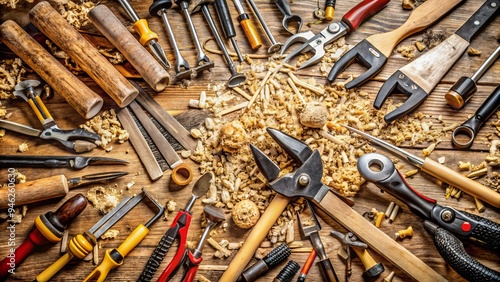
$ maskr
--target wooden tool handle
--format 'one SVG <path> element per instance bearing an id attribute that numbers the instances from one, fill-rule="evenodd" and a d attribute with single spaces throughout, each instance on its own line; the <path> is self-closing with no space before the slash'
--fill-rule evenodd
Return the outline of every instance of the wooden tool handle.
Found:
<path id="1" fill-rule="evenodd" d="M 89 88 L 60 63 L 34 39 L 17 24 L 14 21 L 8 20 L 0 25 L 0 38 L 5 44 L 8 47 L 27 64 L 60 95 L 82 116 L 87 119 L 91 118 L 99 112 L 103 104 L 103 99 Z"/>
<path id="2" fill-rule="evenodd" d="M 29 17 L 32 23 L 69 56 L 106 92 L 120 107 L 125 107 L 137 96 L 138 92 L 113 66 L 107 59 L 100 54 L 98 50 L 94 47 L 73 27 L 47 2 L 41 2 L 33 7 L 29 13 Z"/>
<path id="3" fill-rule="evenodd" d="M 78 193 L 69 199 L 61 206 L 54 212 L 54 217 L 57 219 L 58 223 L 64 226 L 68 224 L 76 218 L 86 207 L 88 203 L 86 199 L 82 194 Z M 49 185 L 44 187 L 46 191 L 54 186 Z M 65 181 L 67 185 L 66 177 L 62 175 Z"/>
<path id="4" fill-rule="evenodd" d="M 457 5 L 465 0 L 451 0 L 447 1 L 437 0 L 428 0 L 416 8 L 402 26 L 392 31 L 386 33 L 373 35 L 367 38 L 366 40 L 373 44 L 381 52 L 387 57 L 389 57 L 395 47 L 400 41 L 409 36 L 426 28 L 443 16 Z"/>
<path id="5" fill-rule="evenodd" d="M 15 202 L 9 202 L 8 189 L 0 189 L 0 209 L 9 208 L 8 204 L 12 203 L 16 206 L 37 202 L 58 197 L 64 197 L 69 191 L 66 177 L 62 174 L 53 176 L 15 185 Z"/>
<path id="6" fill-rule="evenodd" d="M 157 91 L 161 91 L 165 89 L 169 82 L 170 78 L 169 74 L 126 28 L 106 5 L 99 5 L 88 12 L 88 17 L 99 30 L 124 56 L 134 67 L 151 87 Z"/>
<path id="7" fill-rule="evenodd" d="M 464 192 L 484 201 L 490 204 L 495 207 L 500 208 L 500 194 L 489 188 L 473 180 L 468 178 L 453 170 L 443 165 L 436 162 L 429 158 L 426 158 L 421 168 L 425 172 L 447 183 L 448 184 L 460 189 Z"/>
<path id="8" fill-rule="evenodd" d="M 318 205 L 324 211 L 331 217 L 347 229 L 356 235 L 360 240 L 364 242 L 372 249 L 384 257 L 389 261 L 416 281 L 447 281 L 430 267 L 398 243 L 368 221 L 360 214 L 355 211 L 332 193 L 328 192 Z"/>
<path id="9" fill-rule="evenodd" d="M 253 256 L 255 252 L 281 214 L 287 206 L 290 200 L 289 198 L 277 194 L 260 218 L 246 239 L 245 242 L 233 259 L 226 270 L 220 278 L 219 281 L 224 282 L 232 282 L 236 281 Z"/>

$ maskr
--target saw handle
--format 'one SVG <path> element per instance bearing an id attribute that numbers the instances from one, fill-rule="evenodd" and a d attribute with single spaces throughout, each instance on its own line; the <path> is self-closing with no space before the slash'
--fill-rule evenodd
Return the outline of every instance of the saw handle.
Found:
<path id="1" fill-rule="evenodd" d="M 456 31 L 456 34 L 464 39 L 468 42 L 471 42 L 472 37 L 477 34 L 480 30 L 495 18 L 498 13 L 500 6 L 497 0 L 488 0 L 464 23 L 460 29 Z"/>
<path id="2" fill-rule="evenodd" d="M 391 0 L 364 0 L 358 4 L 350 10 L 343 16 L 342 21 L 349 26 L 351 32 L 357 29 L 358 27 L 364 20 L 378 12 L 388 4 Z"/>
<path id="3" fill-rule="evenodd" d="M 433 223 L 428 221 L 424 221 L 424 226 L 425 228 L 431 236 L 438 251 L 443 258 L 448 264 L 452 268 L 465 279 L 469 281 L 500 281 L 500 273 L 489 268 L 479 262 L 469 255 L 465 250 L 462 242 L 445 229 L 439 227 Z"/>

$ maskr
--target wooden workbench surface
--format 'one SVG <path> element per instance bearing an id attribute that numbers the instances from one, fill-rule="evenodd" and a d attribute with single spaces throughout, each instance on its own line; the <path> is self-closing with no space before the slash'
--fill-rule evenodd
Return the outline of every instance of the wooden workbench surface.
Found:
<path id="1" fill-rule="evenodd" d="M 470 46 L 483 51 L 480 57 L 464 54 L 420 108 L 421 112 L 441 116 L 445 121 L 461 123 L 471 116 L 500 81 L 500 65 L 497 61 L 479 81 L 478 91 L 465 108 L 456 112 L 446 105 L 443 95 L 460 76 L 470 76 L 498 45 L 500 20 L 497 16 L 472 42 Z M 127 169 L 131 174 L 116 181 L 117 187 L 124 190 L 127 184 L 133 180 L 136 184 L 126 193 L 137 194 L 143 186 L 161 202 L 174 198 L 178 208 L 183 208 L 189 198 L 192 184 L 179 192 L 169 192 L 167 188 L 170 177 L 170 170 L 158 181 L 151 182 L 130 143 L 114 144 L 109 154 L 98 148 L 86 155 L 114 157 L 127 160 L 131 163 L 126 167 L 105 167 L 105 170 Z M 448 280 L 459 281 L 464 280 L 447 265 L 436 250 L 432 240 L 424 230 L 420 219 L 411 213 L 405 205 L 398 202 L 402 209 L 394 223 L 384 220 L 380 229 L 391 237 L 398 230 L 413 226 L 415 233 L 413 238 L 400 241 L 402 245 Z M 193 81 L 188 88 L 172 83 L 154 98 L 166 109 L 177 112 L 187 110 L 189 99 L 198 99 L 200 91 L 206 89 L 207 84 L 223 83 L 230 75 L 221 55 L 206 53 L 215 63 L 214 69 Z M 176 212 L 166 220 L 160 220 L 151 226 L 149 235 L 126 257 L 124 265 L 109 274 L 108 281 L 135 281 L 138 277 L 158 241 L 168 228 Z M 471 149 L 459 151 L 451 145 L 450 139 L 444 140 L 437 147 L 431 158 L 446 157 L 446 166 L 456 169 L 458 161 L 469 161 L 474 164 L 479 164 L 484 160 L 489 148 L 487 136 L 498 139 L 490 123 L 498 119 L 494 114 L 489 123 L 484 126 Z M 346 41 L 353 45 L 370 35 L 395 29 L 406 20 L 411 12 L 401 9 L 401 1 L 395 0 L 390 2 L 386 8 L 363 24 L 353 33 L 346 37 Z M 19 144 L 26 141 L 30 148 L 25 154 L 54 155 L 69 154 L 63 147 L 53 143 L 9 132 L 0 141 L 0 154 L 22 154 L 17 152 Z M 431 177 L 423 173 L 418 173 L 410 181 L 415 188 L 444 205 L 477 213 L 472 196 L 464 195 L 459 199 L 445 199 L 443 190 L 436 185 Z M 59 245 L 53 245 L 31 255 L 15 272 L 10 279 L 25 281 L 31 280 L 60 256 Z M 27 214 L 21 224 L 16 225 L 15 236 L 16 247 L 22 243 L 32 229 L 35 218 L 39 215 L 56 209 L 66 200 L 77 193 L 86 193 L 89 187 L 72 189 L 65 198 L 29 205 Z M 154 214 L 143 204 L 136 208 L 114 226 L 121 233 L 113 240 L 101 240 L 100 259 L 104 254 L 104 250 L 118 246 L 138 224 L 147 222 Z M 481 6 L 484 1 L 472 0 L 464 3 L 430 28 L 438 32 L 444 32 L 448 36 L 455 32 L 470 15 Z M 331 229 L 346 231 L 340 225 L 318 210 L 323 228 L 320 236 L 339 277 L 343 282 L 345 265 L 336 253 L 341 244 L 328 234 Z M 371 184 L 367 184 L 353 199 L 355 203 L 354 209 L 360 213 L 368 211 L 372 208 L 383 211 L 394 198 L 381 192 Z M 196 53 L 184 19 L 176 5 L 167 14 L 175 32 L 181 51 L 190 64 L 194 64 Z M 45 102 L 60 128 L 73 128 L 86 121 L 57 95 L 52 99 Z M 213 281 L 217 281 L 233 257 L 221 259 L 213 257 L 215 250 L 206 243 L 204 250 L 203 261 L 197 273 Z M 273 1 L 257 0 L 257 4 L 277 41 L 284 42 L 289 35 L 281 26 L 282 16 Z M 394 51 L 387 64 L 377 76 L 361 88 L 373 99 L 381 85 L 392 73 L 407 63 L 407 59 Z M 160 35 L 159 42 L 165 49 L 172 64 L 175 58 L 159 18 L 151 18 L 147 12 L 151 1 L 134 1 L 130 2 L 141 18 L 148 18 L 150 27 Z M 4 103 L 11 114 L 9 120 L 41 128 L 27 103 L 18 99 Z M 30 180 L 61 174 L 71 177 L 102 171 L 102 167 L 90 166 L 81 171 L 65 169 L 19 169 Z M 81 281 L 96 267 L 90 262 L 72 262 L 54 277 L 53 281 Z M 315 21 L 313 11 L 318 5 L 317 1 L 295 1 L 291 5 L 292 11 L 302 16 L 305 23 L 303 30 L 311 29 L 315 34 L 326 27 L 326 23 L 314 24 L 308 27 L 306 23 Z M 90 205 L 69 227 L 70 237 L 89 229 L 101 217 Z M 226 210 L 227 226 L 224 232 L 220 227 L 213 238 L 218 241 L 226 239 L 230 242 L 244 241 L 248 232 L 236 227 L 230 217 L 230 211 Z M 467 243 L 464 248 L 473 256 L 495 270 L 500 271 L 499 256 L 489 251 Z M 193 220 L 187 239 L 196 243 L 203 230 L 199 223 L 203 207 L 200 200 L 193 207 Z M 262 32 L 263 46 L 256 52 L 252 52 L 238 24 L 235 20 L 238 44 L 244 53 L 266 54 L 269 44 Z M 375 252 L 371 251 L 373 257 L 385 265 L 386 271 L 376 281 L 380 281 L 392 271 L 396 273 L 395 281 L 407 281 L 411 279 Z M 193 19 L 202 42 L 213 36 L 202 15 L 196 14 Z M 9 253 L 7 221 L 0 221 L 0 258 L 5 257 Z M 113 101 L 88 77 L 80 76 L 81 80 L 102 96 L 105 102 L 103 109 L 117 108 Z M 355 5 L 357 1 L 337 1 L 334 21 L 339 21 L 342 15 Z M 102 1 L 129 27 L 131 24 L 117 1 Z M 321 83 L 329 84 L 321 76 L 318 66 L 314 66 L 295 73 L 301 77 L 315 76 Z M 358 258 L 354 259 L 351 280 L 360 282 L 363 267 Z M 498 210 L 486 204 L 486 209 L 481 215 L 499 223 Z M 293 252 L 290 258 L 302 265 L 308 256 L 308 252 Z M 319 266 L 314 265 L 309 273 L 308 281 L 320 280 Z M 260 281 L 271 281 L 285 264 L 269 271 Z M 401 146 L 418 156 L 428 144 L 420 144 L 412 148 L 407 145 Z M 400 45 L 409 45 L 422 37 L 422 31 L 404 40 Z M 164 269 L 175 253 L 175 243 L 159 269 Z M 7 183 L 7 169 L 0 169 L 0 183 Z M 349 72 L 360 73 L 363 69 L 359 66 L 351 66 Z M 13 18 L 22 24 L 26 23 L 27 18 L 18 15 Z M 233 3 L 229 4 L 234 19 L 236 12 Z M 2 20 L 8 19 L 9 13 L 2 12 Z M 304 240 L 304 247 L 310 247 L 310 241 Z M 250 14 L 250 7 L 243 2 L 246 11 Z M 297 228 L 296 240 L 301 241 Z M 244 62 L 243 69 L 248 70 L 249 66 Z M 91 25 L 86 30 L 96 31 Z M 211 46 L 215 48 L 215 41 L 210 41 Z M 173 80 L 174 70 L 169 70 Z M 491 173 L 499 168 L 489 168 Z M 199 174 L 196 168 L 195 180 Z M 318 4 L 323 7 L 324 0 Z"/>

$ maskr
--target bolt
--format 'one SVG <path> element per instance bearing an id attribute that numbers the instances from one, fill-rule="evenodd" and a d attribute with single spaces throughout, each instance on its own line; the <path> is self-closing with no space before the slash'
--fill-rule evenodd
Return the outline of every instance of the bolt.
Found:
<path id="1" fill-rule="evenodd" d="M 298 179 L 298 183 L 302 186 L 307 186 L 309 184 L 310 180 L 309 176 L 305 174 L 301 174 L 303 175 L 300 175 Z"/>
<path id="2" fill-rule="evenodd" d="M 454 217 L 454 216 L 453 212 L 449 210 L 444 210 L 446 211 L 443 211 L 441 215 L 441 219 L 446 222 L 450 222 L 453 221 Z"/>

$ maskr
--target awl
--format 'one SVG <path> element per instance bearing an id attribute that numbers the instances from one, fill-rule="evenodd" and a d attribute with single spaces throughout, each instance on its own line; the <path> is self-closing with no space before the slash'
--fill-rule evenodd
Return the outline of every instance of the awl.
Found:
<path id="1" fill-rule="evenodd" d="M 388 123 L 405 115 L 418 107 L 427 97 L 465 51 L 469 45 L 472 38 L 475 35 L 486 25 L 497 16 L 500 8 L 500 0 L 488 0 L 474 13 L 456 33 L 452 35 L 437 46 L 409 64 L 401 68 L 388 78 L 380 89 L 374 102 L 374 107 L 379 110 L 385 101 L 396 88 L 404 94 L 410 96 L 402 105 L 391 112 L 385 115 L 384 120 Z"/>
<path id="2" fill-rule="evenodd" d="M 464 176 L 457 172 L 429 158 L 422 159 L 382 140 L 374 137 L 366 133 L 348 126 L 342 125 L 351 131 L 356 133 L 376 144 L 384 148 L 408 161 L 415 166 L 420 167 L 425 172 L 440 180 L 484 201 L 496 207 L 500 207 L 500 194 L 477 182 Z"/>

